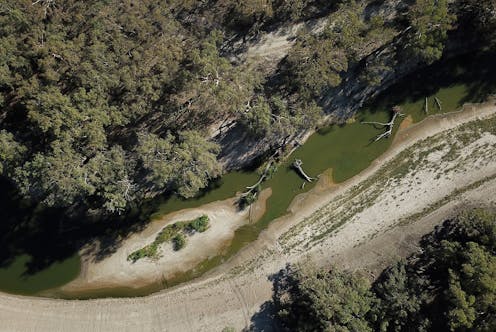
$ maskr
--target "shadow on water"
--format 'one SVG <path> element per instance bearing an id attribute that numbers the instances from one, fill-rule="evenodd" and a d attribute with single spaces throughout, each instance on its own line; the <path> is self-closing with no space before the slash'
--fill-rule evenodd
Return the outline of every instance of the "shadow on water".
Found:
<path id="1" fill-rule="evenodd" d="M 51 210 L 40 211 L 36 206 L 20 199 L 13 188 L 5 180 L 0 180 L 0 208 L 2 212 L 2 217 L 0 223 L 0 240 L 3 245 L 0 254 L 0 290 L 23 294 L 33 294 L 48 287 L 56 287 L 69 281 L 79 273 L 79 258 L 75 255 L 76 249 L 73 243 L 59 236 L 61 226 L 63 222 L 63 214 L 55 209 Z M 64 264 L 71 269 L 64 270 L 59 267 Z"/>
<path id="2" fill-rule="evenodd" d="M 94 248 L 97 259 L 101 259 L 115 252 L 120 245 L 121 240 L 128 235 L 143 228 L 147 219 L 138 219 L 145 216 L 135 211 L 125 216 L 110 218 L 104 220 L 93 218 L 78 211 L 69 212 L 65 209 L 45 208 L 22 199 L 9 182 L 0 178 L 0 208 L 2 215 L 0 222 L 0 241 L 3 245 L 0 254 L 0 290 L 25 295 L 34 295 L 44 290 L 62 286 L 77 277 L 80 271 L 80 259 L 77 253 L 82 247 L 96 239 L 100 240 L 98 248 Z"/>
<path id="3" fill-rule="evenodd" d="M 466 103 L 475 103 L 484 101 L 490 95 L 496 91 L 496 53 L 489 52 L 480 54 L 468 54 L 462 55 L 434 64 L 407 76 L 398 83 L 389 88 L 378 96 L 369 106 L 370 112 L 376 112 L 381 110 L 385 107 L 390 107 L 394 105 L 409 104 L 417 104 L 425 101 L 425 97 L 441 94 L 439 97 L 445 97 L 445 102 L 449 103 L 448 108 L 459 107 Z M 450 94 L 443 91 L 456 86 L 459 88 L 454 93 L 463 94 L 463 98 L 456 98 L 456 104 L 450 103 Z"/>

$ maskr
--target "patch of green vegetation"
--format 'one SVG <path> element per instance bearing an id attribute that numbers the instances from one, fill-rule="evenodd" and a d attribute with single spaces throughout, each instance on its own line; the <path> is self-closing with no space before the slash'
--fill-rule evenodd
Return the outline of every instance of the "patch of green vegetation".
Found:
<path id="1" fill-rule="evenodd" d="M 241 210 L 243 210 L 252 204 L 256 201 L 261 190 L 261 185 L 257 185 L 254 189 L 247 193 L 242 195 L 238 200 L 238 205 Z"/>
<path id="2" fill-rule="evenodd" d="M 260 176 L 258 184 L 255 186 L 245 187 L 249 190 L 245 192 L 237 199 L 237 204 L 240 209 L 243 210 L 251 205 L 257 201 L 259 195 L 262 190 L 262 186 L 265 182 L 270 180 L 276 173 L 278 169 L 278 165 L 272 158 L 263 164 L 258 168 L 258 172 Z"/>
<path id="3" fill-rule="evenodd" d="M 174 252 L 175 251 L 178 251 L 184 247 L 185 247 L 187 241 L 184 235 L 185 234 L 179 233 L 172 239 Z"/>
<path id="4" fill-rule="evenodd" d="M 136 262 L 138 260 L 142 258 L 148 257 L 151 258 L 157 258 L 158 256 L 158 245 L 161 244 L 157 242 L 153 242 L 153 243 L 131 253 L 128 257 L 128 261 Z"/>
<path id="5" fill-rule="evenodd" d="M 202 215 L 202 216 L 190 222 L 187 226 L 188 230 L 198 232 L 202 232 L 206 231 L 209 227 L 209 220 L 208 216 L 204 215 Z"/>
<path id="6" fill-rule="evenodd" d="M 170 241 L 176 234 L 184 229 L 184 222 L 177 222 L 175 223 L 167 226 L 163 228 L 157 236 L 155 242 L 163 243 L 166 242 Z"/>
<path id="7" fill-rule="evenodd" d="M 196 232 L 205 232 L 209 227 L 209 218 L 207 215 L 203 215 L 193 220 L 187 221 L 180 221 L 165 227 L 158 233 L 154 241 L 150 244 L 131 253 L 127 258 L 128 261 L 136 262 L 138 260 L 147 257 L 147 258 L 156 259 L 159 257 L 159 246 L 164 243 L 172 242 L 174 251 L 177 251 L 183 248 L 187 244 L 186 234 L 192 234 Z"/>
<path id="8" fill-rule="evenodd" d="M 236 332 L 235 328 L 233 327 L 231 327 L 227 326 L 229 327 L 224 327 L 222 330 L 222 332 Z"/>

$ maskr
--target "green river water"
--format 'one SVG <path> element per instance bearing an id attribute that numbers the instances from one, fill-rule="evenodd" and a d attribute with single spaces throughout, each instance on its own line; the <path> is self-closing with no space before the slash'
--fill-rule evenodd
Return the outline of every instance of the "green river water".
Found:
<path id="1" fill-rule="evenodd" d="M 247 244 L 255 240 L 263 229 L 273 220 L 285 214 L 291 202 L 295 196 L 312 188 L 314 184 L 308 184 L 301 190 L 302 180 L 289 165 L 297 158 L 303 160 L 305 171 L 311 176 L 316 176 L 331 168 L 334 182 L 343 182 L 363 170 L 389 147 L 392 140 L 381 140 L 371 144 L 371 139 L 382 131 L 370 125 L 361 124 L 360 121 L 373 121 L 388 122 L 392 105 L 400 105 L 404 113 L 410 115 L 416 123 L 424 118 L 424 98 L 429 96 L 429 109 L 431 114 L 440 113 L 434 102 L 434 96 L 441 100 L 444 112 L 449 112 L 459 109 L 465 102 L 479 102 L 484 100 L 488 94 L 496 90 L 496 62 L 492 53 L 481 56 L 462 56 L 443 63 L 434 65 L 407 77 L 397 84 L 380 95 L 372 105 L 362 110 L 355 116 L 356 122 L 343 125 L 333 125 L 314 134 L 285 161 L 281 164 L 273 177 L 263 184 L 263 188 L 272 188 L 272 195 L 267 201 L 267 211 L 259 221 L 242 227 L 237 230 L 231 243 L 224 251 L 200 264 L 194 269 L 173 279 L 138 289 L 124 287 L 83 292 L 76 294 L 64 294 L 56 289 L 72 280 L 78 275 L 80 267 L 79 257 L 75 255 L 64 261 L 56 263 L 41 271 L 31 275 L 25 273 L 29 257 L 23 254 L 15 258 L 10 265 L 0 268 L 0 290 L 20 294 L 43 295 L 70 298 L 83 298 L 137 296 L 145 295 L 163 288 L 172 286 L 199 276 L 230 258 Z M 236 192 L 257 181 L 259 175 L 254 172 L 230 172 L 214 184 L 211 189 L 195 199 L 183 200 L 175 197 L 163 199 L 153 216 L 152 220 L 171 212 L 233 197 Z"/>

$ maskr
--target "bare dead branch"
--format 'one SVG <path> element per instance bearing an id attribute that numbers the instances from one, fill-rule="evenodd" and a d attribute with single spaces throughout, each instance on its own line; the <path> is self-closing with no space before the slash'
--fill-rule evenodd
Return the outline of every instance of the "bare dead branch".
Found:
<path id="1" fill-rule="evenodd" d="M 33 6 L 38 4 L 39 3 L 43 5 L 44 7 L 44 16 L 46 19 L 47 15 L 48 9 L 53 5 L 55 4 L 55 0 L 38 0 L 32 3 Z"/>
<path id="2" fill-rule="evenodd" d="M 436 97 L 434 97 L 434 99 L 438 108 L 439 108 L 439 111 L 442 111 L 442 104 L 440 100 Z"/>
<path id="3" fill-rule="evenodd" d="M 401 109 L 397 106 L 396 106 L 394 107 L 393 108 L 393 115 L 391 119 L 388 123 L 372 122 L 360 122 L 363 124 L 369 124 L 380 125 L 386 127 L 387 127 L 385 132 L 377 136 L 376 137 L 373 141 L 376 142 L 383 138 L 387 138 L 392 135 L 392 133 L 394 126 L 395 121 L 398 116 L 403 116 L 406 114 L 401 113 Z"/>
<path id="4" fill-rule="evenodd" d="M 307 182 L 311 182 L 316 179 L 307 175 L 302 168 L 303 163 L 300 159 L 296 159 L 293 163 L 292 165 Z"/>

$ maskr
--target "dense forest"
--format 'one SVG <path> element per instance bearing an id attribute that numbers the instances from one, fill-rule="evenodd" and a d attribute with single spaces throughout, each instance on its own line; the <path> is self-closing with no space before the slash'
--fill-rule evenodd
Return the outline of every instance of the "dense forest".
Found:
<path id="1" fill-rule="evenodd" d="M 276 317 L 287 331 L 478 331 L 496 331 L 496 213 L 483 210 L 472 210 L 446 221 L 433 232 L 425 236 L 421 242 L 419 252 L 407 259 L 391 264 L 372 285 L 363 275 L 338 270 L 334 268 L 329 271 L 306 265 L 287 267 L 276 280 L 273 301 Z"/>
<path id="2" fill-rule="evenodd" d="M 327 111 L 322 106 L 322 97 L 341 84 L 347 73 L 360 68 L 359 78 L 370 85 L 381 85 L 381 75 L 392 63 L 382 63 L 379 56 L 363 67 L 366 57 L 382 47 L 393 44 L 397 63 L 405 63 L 412 59 L 426 65 L 438 60 L 452 35 L 470 40 L 469 48 L 493 47 L 496 37 L 495 1 L 491 0 L 423 0 L 395 2 L 396 13 L 388 19 L 370 9 L 382 5 L 388 1 L 261 0 L 237 1 L 230 0 L 206 1 L 111 0 L 67 1 L 44 0 L 3 0 L 0 4 L 0 173 L 23 197 L 50 207 L 81 207 L 111 214 L 124 212 L 135 202 L 166 192 L 191 197 L 226 170 L 217 158 L 223 146 L 215 139 L 215 132 L 227 122 L 237 122 L 253 139 L 266 140 L 268 148 L 283 148 L 296 134 L 319 125 Z M 327 22 L 321 31 L 314 33 L 303 31 L 296 38 L 294 46 L 273 71 L 267 71 L 262 61 L 232 61 L 231 50 L 234 40 L 253 41 L 266 30 L 316 18 L 326 18 Z"/>

